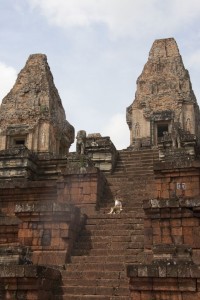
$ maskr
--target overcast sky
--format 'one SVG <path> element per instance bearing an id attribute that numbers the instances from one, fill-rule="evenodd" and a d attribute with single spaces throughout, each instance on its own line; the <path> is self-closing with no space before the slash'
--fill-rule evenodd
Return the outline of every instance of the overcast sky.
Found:
<path id="1" fill-rule="evenodd" d="M 174 37 L 178 44 L 185 66 L 189 71 L 194 91 L 200 104 L 200 0 L 194 0 L 0 0 L 0 100 L 6 95 L 13 85 L 19 72 L 24 66 L 29 55 L 35 53 L 43 53 L 47 55 L 49 65 L 54 77 L 54 81 L 62 100 L 66 113 L 67 120 L 75 127 L 76 131 L 83 129 L 90 133 L 100 133 L 104 136 L 109 136 L 118 149 L 129 147 L 129 132 L 125 117 L 127 108 L 133 101 L 136 88 L 136 81 L 142 70 L 147 60 L 149 51 L 154 40 L 161 38 Z"/>

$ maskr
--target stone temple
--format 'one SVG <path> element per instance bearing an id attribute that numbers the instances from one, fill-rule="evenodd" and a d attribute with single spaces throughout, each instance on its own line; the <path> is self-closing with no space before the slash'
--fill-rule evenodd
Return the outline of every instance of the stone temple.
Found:
<path id="1" fill-rule="evenodd" d="M 188 72 L 185 68 L 176 41 L 172 38 L 155 41 L 150 51 L 148 60 L 137 82 L 137 88 L 134 101 L 127 109 L 127 123 L 130 130 L 130 144 L 125 150 L 117 150 L 109 137 L 104 137 L 99 133 L 87 133 L 82 129 L 78 131 L 76 138 L 77 152 L 69 152 L 70 145 L 75 141 L 74 127 L 68 122 L 45 55 L 41 54 L 31 55 L 19 75 L 13 88 L 3 100 L 0 109 L 0 299 L 39 300 L 49 299 L 62 300 L 102 300 L 200 300 L 200 169 L 200 116 L 198 104 L 192 88 Z M 122 202 L 122 211 L 108 214 L 116 199 Z"/>

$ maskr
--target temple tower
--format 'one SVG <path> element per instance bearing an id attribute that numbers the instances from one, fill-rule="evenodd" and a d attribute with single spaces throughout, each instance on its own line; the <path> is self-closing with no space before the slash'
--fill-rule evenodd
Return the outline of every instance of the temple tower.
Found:
<path id="1" fill-rule="evenodd" d="M 195 143 L 199 141 L 199 121 L 200 117 L 198 104 L 192 88 L 188 72 L 185 68 L 176 42 L 172 37 L 167 39 L 160 39 L 155 41 L 150 51 L 148 60 L 144 67 L 142 74 L 138 77 L 137 84 L 137 89 L 133 103 L 127 109 L 127 121 L 130 131 L 130 146 L 134 149 L 138 149 L 147 147 L 167 146 L 180 148 L 189 143 Z"/>
<path id="2" fill-rule="evenodd" d="M 63 155 L 67 153 L 74 140 L 74 129 L 66 119 L 65 113 L 57 89 L 54 84 L 53 77 L 48 64 L 46 56 L 42 54 L 35 54 L 30 56 L 25 66 L 19 74 L 14 86 L 8 94 L 3 100 L 0 109 L 0 150 L 6 150 L 15 147 L 26 146 L 28 149 L 38 153 L 47 153 L 55 155 Z"/>

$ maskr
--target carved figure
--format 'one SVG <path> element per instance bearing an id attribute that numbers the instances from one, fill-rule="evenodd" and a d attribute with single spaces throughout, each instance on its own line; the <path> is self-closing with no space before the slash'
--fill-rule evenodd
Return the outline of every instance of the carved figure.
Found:
<path id="1" fill-rule="evenodd" d="M 82 130 L 78 131 L 77 133 L 76 140 L 77 138 L 76 147 L 76 152 L 79 154 L 84 154 L 85 152 L 86 135 L 86 131 Z"/>
<path id="2" fill-rule="evenodd" d="M 181 130 L 179 123 L 173 123 L 172 128 L 171 134 L 172 140 L 172 147 L 175 148 L 181 148 L 181 143 L 180 132 L 180 128 Z"/>
<path id="3" fill-rule="evenodd" d="M 169 135 L 168 131 L 163 131 L 163 139 L 165 140 L 168 136 Z"/>
<path id="4" fill-rule="evenodd" d="M 138 122 L 135 124 L 135 137 L 140 137 L 140 126 Z"/>
<path id="5" fill-rule="evenodd" d="M 186 122 L 186 131 L 191 132 L 191 122 L 189 117 Z"/>
<path id="6" fill-rule="evenodd" d="M 46 144 L 46 135 L 44 129 L 43 129 L 41 133 L 41 144 L 44 148 Z"/>
<path id="7" fill-rule="evenodd" d="M 109 213 L 107 214 L 120 214 L 123 209 L 122 208 L 122 202 L 119 200 L 115 198 L 115 205 L 112 207 L 111 208 Z"/>
<path id="8" fill-rule="evenodd" d="M 165 141 L 169 141 L 171 138 L 171 137 L 168 131 L 165 131 L 164 130 L 162 139 L 165 143 Z"/>

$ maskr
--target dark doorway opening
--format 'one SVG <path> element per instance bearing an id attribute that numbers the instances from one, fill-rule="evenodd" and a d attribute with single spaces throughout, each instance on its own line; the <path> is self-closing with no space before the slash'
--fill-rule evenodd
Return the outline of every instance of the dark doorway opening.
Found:
<path id="1" fill-rule="evenodd" d="M 164 133 L 163 135 L 164 132 L 168 132 L 168 124 L 160 124 L 158 125 L 157 126 L 157 134 L 158 138 L 159 138 L 163 137 Z"/>
<path id="2" fill-rule="evenodd" d="M 15 140 L 15 145 L 25 145 L 25 140 Z"/>

